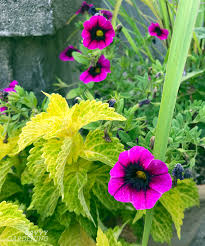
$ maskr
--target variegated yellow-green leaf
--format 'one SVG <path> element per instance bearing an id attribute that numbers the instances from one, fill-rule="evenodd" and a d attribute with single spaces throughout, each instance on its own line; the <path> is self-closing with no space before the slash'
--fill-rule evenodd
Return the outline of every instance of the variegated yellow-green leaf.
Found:
<path id="1" fill-rule="evenodd" d="M 183 206 L 185 209 L 188 208 L 195 206 L 199 206 L 199 195 L 197 186 L 195 182 L 191 179 L 185 179 L 181 181 L 180 180 L 178 181 L 177 188 L 180 194 L 180 197 L 183 203 Z"/>
<path id="2" fill-rule="evenodd" d="M 96 178 L 96 181 L 92 189 L 92 191 L 94 194 L 103 205 L 104 206 L 108 209 L 112 211 L 113 210 L 117 210 L 121 207 L 122 209 L 122 203 L 120 203 L 113 198 L 108 192 L 108 178 L 105 176 L 100 176 Z"/>
<path id="3" fill-rule="evenodd" d="M 49 178 L 48 174 L 44 174 L 43 176 L 39 178 L 39 179 L 35 184 L 33 191 L 32 201 L 28 209 L 28 210 L 35 209 L 37 210 L 38 214 L 40 214 L 43 221 L 46 217 L 47 217 L 52 215 L 55 209 L 60 195 L 58 190 L 57 189 L 54 185 L 53 180 L 50 178 Z"/>
<path id="4" fill-rule="evenodd" d="M 112 121 L 116 120 L 120 121 L 124 121 L 127 119 L 115 112 L 114 113 L 114 108 L 110 107 L 109 108 L 109 104 L 95 101 L 95 100 L 89 101 L 91 100 L 86 100 L 88 101 L 82 101 L 78 104 L 73 105 L 72 122 L 72 128 L 74 132 L 77 131 L 84 126 L 92 122 L 94 122 L 100 120 L 108 120 Z"/>
<path id="5" fill-rule="evenodd" d="M 20 135 L 18 143 L 19 147 L 19 151 L 23 150 L 25 147 L 35 142 L 41 138 L 43 137 L 48 138 L 55 136 L 59 133 L 59 130 L 63 131 L 64 129 L 64 125 L 63 118 L 59 116 L 51 115 L 47 113 L 43 112 L 31 118 L 31 121 L 27 122 L 26 126 L 22 128 L 22 132 Z"/>
<path id="6" fill-rule="evenodd" d="M 63 139 L 58 139 L 54 138 L 47 141 L 43 144 L 42 153 L 42 157 L 44 158 L 47 170 L 50 174 L 50 177 L 53 178 L 55 185 L 57 185 L 56 180 L 56 172 L 57 160 L 58 156 L 61 151 L 61 147 L 63 144 Z"/>
<path id="7" fill-rule="evenodd" d="M 44 159 L 40 156 L 42 156 L 42 149 L 43 141 L 40 141 L 34 144 L 36 145 L 30 150 L 29 155 L 27 159 L 28 160 L 26 169 L 24 171 L 21 177 L 22 184 L 27 184 L 34 183 L 34 184 L 38 181 L 41 176 L 43 176 L 46 171 L 46 166 L 44 163 Z"/>
<path id="8" fill-rule="evenodd" d="M 84 149 L 81 156 L 86 159 L 92 161 L 100 161 L 108 165 L 113 166 L 117 161 L 120 153 L 124 150 L 123 146 L 119 141 L 117 138 L 111 137 L 111 142 L 107 142 L 104 138 L 104 132 L 100 130 L 95 130 L 89 132 L 84 143 Z"/>
<path id="9" fill-rule="evenodd" d="M 68 114 L 70 110 L 65 98 L 58 94 L 54 94 L 54 93 L 50 95 L 46 93 L 44 93 L 49 99 L 49 106 L 48 104 L 47 112 L 48 114 L 57 116 L 64 117 Z"/>
<path id="10" fill-rule="evenodd" d="M 3 134 L 3 127 L 4 126 L 0 125 L 0 160 L 6 156 L 9 155 L 14 155 L 17 150 L 17 144 L 19 137 L 20 136 L 10 137 L 6 140 L 8 141 L 4 141 L 5 139 L 5 134 Z"/>
<path id="11" fill-rule="evenodd" d="M 97 242 L 96 246 L 111 246 L 109 243 L 107 236 L 103 233 L 101 229 L 99 227 L 97 234 L 97 240 L 96 238 Z"/>
<path id="12" fill-rule="evenodd" d="M 35 226 L 28 220 L 26 218 L 22 211 L 18 209 L 18 206 L 11 203 L 6 203 L 5 201 L 0 203 L 0 226 L 1 230 L 0 237 L 0 242 L 2 239 L 1 245 L 9 245 L 9 241 L 17 239 L 18 241 L 17 235 L 20 239 L 24 237 L 31 240 L 36 241 L 34 237 L 35 233 L 38 231 L 39 233 L 43 233 L 42 229 L 41 231 L 37 226 Z"/>
<path id="13" fill-rule="evenodd" d="M 93 239 L 89 237 L 81 227 L 79 224 L 75 224 L 66 229 L 61 235 L 60 239 L 59 240 L 59 245 L 62 246 L 95 246 L 95 243 Z M 102 245 L 105 246 L 107 245 Z"/>
<path id="14" fill-rule="evenodd" d="M 83 170 L 78 170 L 78 167 L 74 166 L 68 166 L 70 167 L 65 169 L 64 182 L 64 201 L 66 204 L 70 212 L 74 212 L 78 215 L 82 214 L 80 215 L 86 216 L 86 212 L 88 212 L 84 210 L 89 210 L 89 199 L 88 195 L 82 199 L 82 195 L 84 196 L 87 192 L 85 194 L 82 189 L 85 185 L 87 181 L 87 173 Z M 84 209 L 84 203 L 86 203 L 86 209 Z M 79 196 L 79 192 L 83 192 L 83 194 L 80 194 L 80 196 Z"/>
<path id="15" fill-rule="evenodd" d="M 155 242 L 156 241 L 162 243 L 166 242 L 169 243 L 170 243 L 172 236 L 172 219 L 170 215 L 166 209 L 160 204 L 162 203 L 159 203 L 155 206 L 153 219 L 152 223 L 151 234 Z"/>
<path id="16" fill-rule="evenodd" d="M 169 213 L 176 228 L 177 234 L 180 240 L 181 227 L 183 223 L 184 214 L 184 210 L 183 203 L 180 196 L 178 189 L 174 188 L 163 194 L 160 200 L 160 201 Z"/>
<path id="17" fill-rule="evenodd" d="M 23 150 L 27 146 L 35 142 L 41 138 L 48 139 L 56 137 L 60 138 L 67 137 L 72 137 L 77 133 L 80 128 L 92 122 L 100 120 L 126 120 L 124 117 L 115 112 L 114 113 L 114 108 L 109 107 L 108 103 L 96 102 L 95 100 L 89 101 L 83 101 L 79 104 L 74 105 L 71 109 L 69 109 L 65 100 L 60 95 L 56 94 L 51 94 L 53 95 L 48 95 L 50 100 L 47 111 L 39 114 L 31 118 L 31 119 L 22 130 L 18 143 L 19 147 L 19 151 Z"/>
<path id="18" fill-rule="evenodd" d="M 1 189 L 6 179 L 6 177 L 10 170 L 13 165 L 14 165 L 13 160 L 12 158 L 8 158 L 7 160 L 1 160 L 0 163 L 0 192 L 1 190 Z"/>
<path id="19" fill-rule="evenodd" d="M 61 150 L 58 155 L 56 161 L 56 173 L 55 177 L 57 182 L 57 184 L 59 188 L 63 198 L 64 198 L 64 188 L 63 184 L 64 172 L 65 165 L 67 161 L 68 157 L 70 154 L 72 146 L 72 141 L 74 140 L 70 137 L 66 137 L 68 138 L 64 138 L 63 143 L 61 147 Z M 71 160 L 72 162 L 72 159 Z"/>

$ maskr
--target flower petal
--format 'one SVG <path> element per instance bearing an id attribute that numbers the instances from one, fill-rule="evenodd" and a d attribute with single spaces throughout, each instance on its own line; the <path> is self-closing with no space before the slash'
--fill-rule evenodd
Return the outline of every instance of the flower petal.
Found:
<path id="1" fill-rule="evenodd" d="M 166 164 L 160 160 L 154 159 L 156 160 L 152 160 L 149 165 L 147 169 L 148 172 L 152 175 L 157 175 L 164 174 L 168 173 L 168 168 Z"/>
<path id="2" fill-rule="evenodd" d="M 110 171 L 110 175 L 114 177 L 123 177 L 125 173 L 124 170 L 124 166 L 118 162 L 114 165 L 114 166 Z"/>
<path id="3" fill-rule="evenodd" d="M 131 202 L 133 205 L 137 210 L 141 210 L 146 209 L 145 191 L 141 190 L 142 191 L 134 191 L 133 189 L 132 194 L 132 200 Z"/>
<path id="4" fill-rule="evenodd" d="M 129 155 L 128 151 L 123 151 L 125 152 L 121 152 L 119 155 L 118 162 L 120 162 L 120 164 L 124 165 L 122 166 L 127 166 L 130 162 Z"/>
<path id="5" fill-rule="evenodd" d="M 148 189 L 145 194 L 146 198 L 146 209 L 150 209 L 154 207 L 156 203 L 159 199 L 161 197 L 161 193 L 158 192 L 152 189 Z"/>
<path id="6" fill-rule="evenodd" d="M 151 177 L 151 180 L 149 184 L 149 187 L 158 192 L 161 193 L 161 194 L 166 192 L 171 189 L 172 185 L 172 179 L 170 175 L 170 174 L 166 173 L 168 174 L 165 174 L 157 176 Z"/>
<path id="7" fill-rule="evenodd" d="M 132 163 L 135 163 L 140 162 L 138 163 L 144 167 L 144 169 L 148 169 L 147 168 L 152 160 L 154 159 L 154 157 L 148 150 L 143 147 L 139 146 L 135 146 L 129 150 L 129 158 Z"/>
<path id="8" fill-rule="evenodd" d="M 122 178 L 111 178 L 108 184 L 108 191 L 117 201 L 124 202 L 130 202 L 132 198 L 132 191 L 124 182 Z"/>

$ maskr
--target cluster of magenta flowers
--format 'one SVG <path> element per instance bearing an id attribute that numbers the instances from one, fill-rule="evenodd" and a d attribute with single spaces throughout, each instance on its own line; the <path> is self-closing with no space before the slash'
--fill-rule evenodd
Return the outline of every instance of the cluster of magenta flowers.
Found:
<path id="1" fill-rule="evenodd" d="M 7 99 L 8 94 L 12 92 L 16 92 L 15 87 L 17 84 L 18 86 L 18 82 L 15 80 L 11 82 L 8 87 L 3 89 L 4 90 L 1 90 L 0 98 L 2 101 L 6 101 Z M 3 112 L 7 110 L 7 108 L 5 107 L 0 107 L 0 113 L 1 113 L 5 114 Z"/>
<path id="2" fill-rule="evenodd" d="M 108 191 L 116 200 L 121 202 L 132 203 L 137 210 L 152 209 L 156 203 L 163 194 L 172 188 L 172 178 L 168 172 L 168 168 L 165 163 L 160 160 L 154 159 L 154 157 L 148 150 L 143 147 L 139 146 L 135 146 L 129 150 L 122 152 L 119 156 L 118 162 L 113 167 L 110 172 L 111 177 L 108 186 Z"/>
<path id="3" fill-rule="evenodd" d="M 83 26 L 84 28 L 82 32 L 83 45 L 90 50 L 95 50 L 97 49 L 102 50 L 109 46 L 112 43 L 115 36 L 115 32 L 112 25 L 111 21 L 113 16 L 111 12 L 107 10 L 103 10 L 97 11 L 93 4 L 89 4 L 84 0 L 81 6 L 76 13 L 76 15 L 81 14 L 87 13 L 93 15 L 90 19 L 84 22 Z M 95 64 L 90 65 L 87 70 L 83 72 L 80 76 L 80 80 L 85 83 L 94 82 L 99 82 L 107 78 L 107 74 L 111 72 L 110 67 L 110 61 L 105 58 L 104 54 L 101 54 Z M 169 31 L 165 29 L 162 29 L 158 23 L 152 23 L 148 28 L 149 34 L 158 38 L 162 40 L 167 39 Z M 74 61 L 73 52 L 82 52 L 73 46 L 70 45 L 64 49 L 60 54 L 59 58 L 63 61 Z"/>
<path id="4" fill-rule="evenodd" d="M 115 32 L 111 23 L 112 18 L 112 14 L 110 11 L 104 10 L 97 11 L 93 4 L 89 4 L 84 1 L 79 9 L 75 14 L 83 14 L 86 12 L 90 13 L 94 15 L 88 20 L 84 22 L 83 26 L 84 28 L 82 32 L 83 45 L 90 50 L 95 50 L 97 49 L 102 50 L 109 46 L 112 43 L 115 36 Z M 111 73 L 110 66 L 110 60 L 106 59 L 104 54 L 101 54 L 95 64 L 90 65 L 87 70 L 83 72 L 80 76 L 80 80 L 85 83 L 94 82 L 99 82 L 105 79 L 108 73 Z M 62 61 L 72 61 L 74 60 L 73 56 L 73 52 L 79 52 L 81 51 L 72 46 L 68 46 L 67 48 L 62 51 L 59 57 Z"/>

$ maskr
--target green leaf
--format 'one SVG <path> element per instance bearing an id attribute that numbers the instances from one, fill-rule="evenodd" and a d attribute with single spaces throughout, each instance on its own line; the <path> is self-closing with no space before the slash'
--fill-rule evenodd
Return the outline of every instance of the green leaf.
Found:
<path id="1" fill-rule="evenodd" d="M 185 209 L 188 208 L 195 206 L 199 206 L 199 194 L 197 186 L 195 182 L 191 179 L 185 179 L 181 181 L 179 179 L 177 185 L 177 190 L 179 191 L 181 200 L 182 200 L 183 204 L 183 206 Z"/>
<path id="2" fill-rule="evenodd" d="M 178 237 L 180 240 L 181 227 L 183 223 L 184 213 L 183 203 L 181 199 L 179 191 L 175 188 L 172 189 L 168 191 L 169 192 L 164 193 L 160 199 L 160 201 L 169 213 L 175 225 L 177 232 Z"/>
<path id="3" fill-rule="evenodd" d="M 63 183 L 64 171 L 65 165 L 68 160 L 67 160 L 69 155 L 70 155 L 72 143 L 72 138 L 68 137 L 67 137 L 65 138 L 64 139 L 61 148 L 61 150 L 58 155 L 56 161 L 56 169 L 55 167 L 56 172 L 55 179 L 56 177 L 56 182 L 59 188 L 62 195 L 62 198 L 64 198 L 64 190 Z M 72 157 L 70 162 L 71 164 L 72 162 Z"/>
<path id="4" fill-rule="evenodd" d="M 111 142 L 107 142 L 104 138 L 104 132 L 100 130 L 96 130 L 94 131 L 90 131 L 86 138 L 85 142 L 84 143 L 84 149 L 82 153 L 81 152 L 81 157 L 91 161 L 100 161 L 110 166 L 112 166 L 117 162 L 119 155 L 122 151 L 124 151 L 123 145 L 119 142 L 119 139 L 112 137 L 111 138 Z"/>
<path id="5" fill-rule="evenodd" d="M 132 223 L 134 224 L 135 223 L 140 219 L 146 214 L 146 210 L 138 210 L 136 214 L 135 218 L 134 218 Z"/>
<path id="6" fill-rule="evenodd" d="M 108 120 L 113 121 L 115 120 L 124 121 L 127 119 L 115 112 L 114 113 L 115 108 L 109 107 L 109 103 L 103 103 L 100 101 L 96 102 L 98 101 L 92 100 L 93 101 L 88 100 L 86 101 L 82 101 L 78 104 L 75 104 L 72 108 L 72 129 L 76 132 L 81 128 L 86 125 L 92 122 L 94 122 L 100 120 Z"/>
<path id="7" fill-rule="evenodd" d="M 18 209 L 18 206 L 11 203 L 6 203 L 5 201 L 0 203 L 0 226 L 2 230 L 1 231 L 0 237 L 1 245 L 10 245 L 8 241 L 14 240 L 19 238 L 23 238 L 23 236 L 26 236 L 27 240 L 29 239 L 36 242 L 35 238 L 38 234 L 42 234 L 43 232 L 42 230 L 38 229 L 38 227 L 33 225 L 29 220 L 28 221 L 22 211 Z M 18 245 L 22 245 L 22 241 L 21 244 Z"/>
<path id="8" fill-rule="evenodd" d="M 28 160 L 26 169 L 24 171 L 21 177 L 22 184 L 28 184 L 33 183 L 35 184 L 43 175 L 46 171 L 46 167 L 44 163 L 44 159 L 41 157 L 42 153 L 42 147 L 43 143 L 44 142 L 40 141 L 36 143 L 35 143 L 34 147 L 29 151 L 29 155 L 27 159 Z"/>
<path id="9" fill-rule="evenodd" d="M 56 180 L 56 173 L 57 159 L 59 154 L 61 150 L 61 148 L 63 144 L 63 140 L 62 139 L 58 139 L 54 138 L 52 139 L 50 139 L 43 144 L 42 152 L 42 156 L 45 161 L 46 166 L 47 170 L 50 174 L 50 177 L 53 178 L 55 185 L 57 185 Z"/>
<path id="10" fill-rule="evenodd" d="M 8 175 L 2 187 L 0 194 L 0 201 L 6 200 L 7 199 L 17 193 L 22 192 L 22 187 L 14 181 L 14 179 L 13 175 Z"/>
<path id="11" fill-rule="evenodd" d="M 3 185 L 6 179 L 7 175 L 11 169 L 11 168 L 15 163 L 15 158 L 8 158 L 5 160 L 1 160 L 0 163 L 0 192 L 1 190 Z"/>
<path id="12" fill-rule="evenodd" d="M 67 99 L 71 99 L 76 97 L 80 95 L 81 88 L 80 90 L 80 88 L 77 88 L 73 89 L 69 90 L 69 91 L 66 96 Z"/>
<path id="13" fill-rule="evenodd" d="M 154 240 L 154 241 L 162 243 L 166 242 L 169 243 L 171 242 L 172 234 L 172 219 L 171 217 L 165 208 L 159 203 L 155 206 L 154 214 L 152 222 L 151 234 Z"/>
<path id="14" fill-rule="evenodd" d="M 89 237 L 83 230 L 80 226 L 79 224 L 75 224 L 66 229 L 65 230 L 62 234 L 59 240 L 59 245 L 62 246 L 95 246 L 95 243 L 92 238 Z M 101 246 L 105 246 L 107 245 L 103 245 Z"/>
<path id="15" fill-rule="evenodd" d="M 99 227 L 97 235 L 97 240 L 96 238 L 97 242 L 96 246 L 111 246 L 109 243 L 107 236 L 103 233 L 101 229 Z"/>
<path id="16" fill-rule="evenodd" d="M 44 174 L 36 183 L 34 189 L 33 188 L 34 193 L 32 197 L 32 201 L 28 209 L 29 210 L 36 209 L 39 214 L 41 215 L 41 219 L 43 220 L 47 217 L 52 215 L 53 214 L 55 209 L 60 195 L 59 192 L 53 183 L 53 180 L 49 178 L 48 174 Z"/>
<path id="17" fill-rule="evenodd" d="M 96 178 L 96 181 L 92 189 L 92 191 L 94 194 L 102 204 L 104 206 L 108 209 L 112 211 L 113 210 L 118 210 L 118 209 L 123 206 L 112 197 L 108 192 L 108 178 L 105 176 L 100 176 Z"/>
<path id="18" fill-rule="evenodd" d="M 80 170 L 79 169 L 78 167 L 79 163 L 75 163 L 75 164 L 65 169 L 64 182 L 64 202 L 66 203 L 67 207 L 70 212 L 74 212 L 78 215 L 81 215 L 80 214 L 84 216 L 91 217 L 89 213 L 89 189 L 85 192 L 83 188 L 87 182 L 87 174 L 85 170 L 84 169 Z"/>
<path id="19" fill-rule="evenodd" d="M 81 64 L 83 64 L 88 65 L 89 63 L 90 62 L 88 57 L 78 52 L 72 52 L 72 55 L 75 60 L 76 61 Z"/>

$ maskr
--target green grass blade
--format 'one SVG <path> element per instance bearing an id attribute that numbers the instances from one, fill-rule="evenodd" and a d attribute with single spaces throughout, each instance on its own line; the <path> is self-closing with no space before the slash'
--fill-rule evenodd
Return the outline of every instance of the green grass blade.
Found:
<path id="1" fill-rule="evenodd" d="M 182 76 L 190 45 L 197 16 L 200 4 L 200 0 L 189 0 L 189 4 L 187 4 L 187 0 L 180 0 L 178 7 L 177 14 L 174 26 L 173 35 L 171 43 L 166 73 L 161 104 L 156 132 L 154 152 L 155 157 L 164 161 L 167 147 L 169 132 L 171 127 L 171 123 L 175 106 L 178 90 L 181 82 Z"/>
<path id="2" fill-rule="evenodd" d="M 114 7 L 112 22 L 113 27 L 115 28 L 118 14 L 120 9 L 121 3 L 122 5 L 122 0 L 116 0 L 115 9 Z"/>

